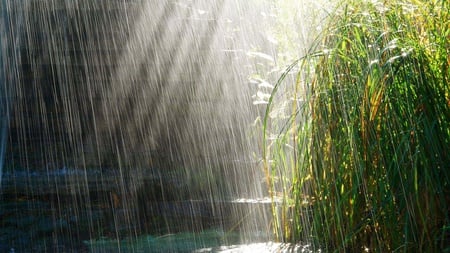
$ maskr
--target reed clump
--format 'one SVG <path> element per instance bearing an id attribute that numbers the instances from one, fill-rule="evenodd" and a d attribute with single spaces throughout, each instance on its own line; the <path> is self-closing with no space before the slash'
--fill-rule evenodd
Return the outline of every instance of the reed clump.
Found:
<path id="1" fill-rule="evenodd" d="M 279 239 L 294 242 L 307 240 L 323 250 L 342 252 L 412 252 L 450 252 L 450 69 L 450 27 L 449 2 L 444 0 L 416 0 L 376 1 L 352 0 L 338 5 L 319 41 L 308 55 L 296 62 L 282 75 L 275 88 L 267 108 L 264 124 L 264 165 L 272 198 L 279 196 L 282 200 L 273 204 L 275 232 Z M 273 113 L 287 100 L 290 105 L 288 117 L 273 117 Z M 296 83 L 291 86 L 285 84 L 294 68 L 296 73 Z"/>

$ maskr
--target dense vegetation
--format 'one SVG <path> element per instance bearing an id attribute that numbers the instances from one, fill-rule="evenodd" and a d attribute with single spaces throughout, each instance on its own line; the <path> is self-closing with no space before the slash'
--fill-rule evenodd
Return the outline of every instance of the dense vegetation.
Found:
<path id="1" fill-rule="evenodd" d="M 449 80 L 450 3 L 444 0 L 412 0 L 378 1 L 352 0 L 338 4 L 320 38 L 307 55 L 292 64 L 277 82 L 269 101 L 264 120 L 264 168 L 273 200 L 274 230 L 279 239 L 294 242 L 307 240 L 326 251 L 355 252 L 366 250 L 381 252 L 401 251 L 450 252 L 450 89 Z M 294 72 L 297 78 L 292 86 L 289 81 Z"/>

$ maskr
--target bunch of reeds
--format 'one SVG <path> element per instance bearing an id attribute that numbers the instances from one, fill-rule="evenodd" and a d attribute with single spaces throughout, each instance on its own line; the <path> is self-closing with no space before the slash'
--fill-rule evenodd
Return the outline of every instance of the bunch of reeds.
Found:
<path id="1" fill-rule="evenodd" d="M 264 168 L 272 197 L 280 196 L 282 200 L 273 204 L 275 233 L 280 239 L 294 241 L 310 240 L 319 247 L 328 251 L 356 252 L 366 250 L 381 252 L 401 251 L 450 252 L 450 69 L 450 27 L 449 2 L 444 0 L 376 1 L 354 0 L 339 4 L 313 52 L 296 62 L 282 75 L 275 88 L 267 108 L 264 124 Z M 291 106 L 288 117 L 270 117 L 285 100 L 281 97 L 287 98 Z M 295 67 L 297 75 L 295 85 L 289 86 L 284 82 Z"/>

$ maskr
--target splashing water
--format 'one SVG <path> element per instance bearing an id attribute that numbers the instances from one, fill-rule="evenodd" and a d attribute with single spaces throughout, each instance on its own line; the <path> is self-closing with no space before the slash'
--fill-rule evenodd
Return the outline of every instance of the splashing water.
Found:
<path id="1" fill-rule="evenodd" d="M 69 248 L 88 248 L 94 252 L 118 249 L 125 252 L 139 250 L 142 236 L 148 234 L 145 244 L 173 243 L 167 235 L 189 231 L 215 231 L 204 235 L 206 239 L 191 238 L 192 243 L 200 241 L 198 249 L 258 240 L 268 240 L 270 211 L 265 201 L 229 201 L 233 199 L 264 199 L 266 189 L 258 160 L 259 146 L 252 126 L 264 108 L 264 103 L 251 97 L 262 92 L 258 88 L 271 88 L 270 84 L 259 78 L 247 79 L 260 67 L 266 72 L 275 66 L 277 42 L 263 30 L 270 24 L 270 1 L 184 0 L 174 1 L 128 0 L 65 0 L 25 1 L 2 0 L 2 5 L 1 48 L 1 101 L 0 178 L 3 203 L 0 208 L 11 219 L 22 223 L 23 231 L 1 230 L 9 236 L 5 247 L 0 241 L 0 251 L 10 249 L 63 252 Z M 217 240 L 219 245 L 208 244 L 201 240 Z"/>

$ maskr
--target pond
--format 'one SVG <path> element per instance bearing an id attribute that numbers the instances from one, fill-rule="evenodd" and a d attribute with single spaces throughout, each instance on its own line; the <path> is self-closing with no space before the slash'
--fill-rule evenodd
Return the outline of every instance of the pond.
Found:
<path id="1" fill-rule="evenodd" d="M 3 179 L 2 201 L 0 205 L 0 251 L 5 252 L 284 252 L 309 252 L 309 246 L 282 244 L 273 242 L 269 224 L 263 224 L 260 220 L 256 221 L 254 217 L 270 217 L 270 199 L 239 199 L 213 202 L 202 200 L 156 200 L 148 197 L 145 207 L 122 206 L 116 202 L 122 196 L 116 196 L 117 186 L 112 183 L 115 173 L 103 173 L 103 182 L 97 178 L 101 171 L 91 171 L 88 175 L 91 192 L 81 190 L 84 184 L 80 181 L 81 171 L 65 168 L 45 173 L 20 171 L 4 174 Z M 145 215 L 137 216 L 141 210 L 146 210 Z M 101 189 L 93 185 L 103 185 Z M 167 178 L 158 178 L 164 182 Z"/>

